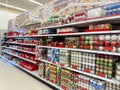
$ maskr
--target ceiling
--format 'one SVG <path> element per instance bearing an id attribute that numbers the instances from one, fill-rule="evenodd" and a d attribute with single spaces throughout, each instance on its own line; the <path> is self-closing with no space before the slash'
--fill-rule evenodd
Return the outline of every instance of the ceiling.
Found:
<path id="1" fill-rule="evenodd" d="M 29 10 L 33 9 L 39 6 L 39 5 L 29 1 L 30 0 L 4 0 L 0 0 L 0 3 L 6 3 L 6 1 L 7 1 L 7 4 L 15 6 L 21 8 Z M 51 1 L 52 0 L 34 0 L 40 3 L 44 4 Z"/>

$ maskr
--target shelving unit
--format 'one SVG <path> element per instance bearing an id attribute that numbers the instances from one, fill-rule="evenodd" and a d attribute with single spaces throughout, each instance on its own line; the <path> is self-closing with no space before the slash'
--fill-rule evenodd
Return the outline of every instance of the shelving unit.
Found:
<path id="1" fill-rule="evenodd" d="M 79 27 L 88 26 L 89 24 L 93 24 L 97 23 L 106 22 L 116 23 L 120 22 L 120 16 L 114 16 L 112 17 L 108 17 L 96 19 L 83 21 L 80 22 L 67 24 L 55 26 L 43 27 L 37 28 L 37 30 L 52 29 L 54 30 L 59 28 L 70 27 Z M 4 37 L 8 39 L 11 38 L 36 38 L 49 37 L 53 37 L 64 36 L 62 37 L 69 36 L 73 36 L 88 35 L 92 35 L 109 34 L 116 34 L 120 33 L 120 30 L 112 30 L 108 31 L 94 32 L 81 32 L 75 33 L 59 34 L 55 34 L 39 35 L 22 36 L 10 36 Z M 66 50 L 73 51 L 85 52 L 99 54 L 109 55 L 120 56 L 120 53 L 118 52 L 110 52 L 104 51 L 92 50 L 76 48 L 71 48 L 59 47 L 45 46 L 34 44 L 21 43 L 13 42 L 5 42 L 3 43 L 10 44 L 30 46 L 33 46 L 37 48 L 41 48 L 54 49 Z M 52 63 L 54 62 L 49 62 L 48 60 L 44 60 L 39 58 L 39 61 L 49 64 L 55 65 L 55 66 L 63 68 L 71 71 L 76 72 L 80 74 L 84 74 L 84 75 L 88 76 L 102 80 L 107 81 L 113 83 L 120 84 L 120 81 L 115 80 L 115 78 L 111 79 L 109 79 L 99 76 L 95 74 L 88 73 L 81 70 L 81 71 L 76 69 L 70 68 L 72 67 L 61 66 L 57 64 Z M 60 87 L 53 83 L 42 78 L 38 75 L 38 71 L 32 72 L 26 69 L 25 69 L 17 64 L 13 63 L 13 62 L 8 60 L 4 57 L 2 57 L 2 58 L 18 67 L 32 75 L 45 82 L 57 88 L 58 89 L 63 90 Z M 10 52 L 2 51 L 2 52 L 13 56 L 21 59 L 25 61 L 30 62 L 34 64 L 40 64 L 37 62 L 31 61 L 27 59 L 11 53 Z M 3 48 L 10 49 L 26 53 L 35 55 L 37 54 L 37 50 L 34 54 L 34 52 L 31 52 L 27 51 L 14 48 L 10 47 L 3 46 Z M 29 24 L 31 25 L 21 26 L 24 27 L 29 26 L 34 24 Z"/>
<path id="2" fill-rule="evenodd" d="M 22 52 L 23 52 L 35 55 L 37 53 L 27 51 L 14 48 L 10 47 L 7 47 L 3 46 L 3 48 L 5 48 L 15 50 Z"/>
<path id="3" fill-rule="evenodd" d="M 69 50 L 73 51 L 77 51 L 86 52 L 100 54 L 104 54 L 111 55 L 120 56 L 120 53 L 114 52 L 101 51 L 93 50 L 87 50 L 83 49 L 71 48 L 67 48 L 57 47 L 45 46 L 37 46 L 41 48 L 45 48 L 58 49 Z"/>
<path id="4" fill-rule="evenodd" d="M 59 65 L 53 63 L 46 60 L 40 60 L 40 61 L 54 65 L 56 65 L 56 66 L 64 68 L 72 71 L 80 73 L 86 75 L 96 78 L 107 81 L 114 83 L 120 84 L 120 82 L 114 79 L 109 79 L 105 78 L 92 74 L 81 71 L 68 67 L 63 67 Z"/>
<path id="5" fill-rule="evenodd" d="M 9 52 L 2 51 L 2 52 L 16 57 L 28 62 L 30 62 L 34 64 L 37 64 L 37 62 L 32 61 L 28 59 L 21 57 L 17 55 L 13 54 Z"/>

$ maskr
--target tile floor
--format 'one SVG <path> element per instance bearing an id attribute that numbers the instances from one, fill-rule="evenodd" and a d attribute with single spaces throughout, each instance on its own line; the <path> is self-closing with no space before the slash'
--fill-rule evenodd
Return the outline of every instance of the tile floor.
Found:
<path id="1" fill-rule="evenodd" d="M 53 90 L 47 86 L 36 79 L 32 77 L 26 73 L 15 67 L 11 65 L 9 65 L 3 61 L 1 59 L 0 62 L 0 90 Z"/>

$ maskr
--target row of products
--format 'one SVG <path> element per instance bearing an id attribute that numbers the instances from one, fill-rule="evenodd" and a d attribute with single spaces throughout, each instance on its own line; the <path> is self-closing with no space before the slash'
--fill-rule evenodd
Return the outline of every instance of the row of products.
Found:
<path id="1" fill-rule="evenodd" d="M 70 27 L 66 27 L 68 28 L 63 28 L 57 29 L 57 34 L 61 34 L 68 33 L 74 33 L 78 32 L 78 29 Z"/>
<path id="2" fill-rule="evenodd" d="M 98 54 L 91 53 L 87 53 L 76 51 L 61 50 L 57 49 L 42 49 L 40 48 L 39 50 L 40 54 L 39 52 L 40 56 L 39 54 L 41 60 L 46 60 L 53 63 L 53 64 L 57 64 L 63 67 L 70 67 L 74 69 L 75 69 L 89 73 L 95 74 L 103 77 L 111 79 L 111 78 L 115 77 L 116 63 L 119 62 L 119 57 L 115 56 L 108 55 Z"/>
<path id="3" fill-rule="evenodd" d="M 37 30 L 37 33 L 34 35 L 40 35 L 53 34 L 58 34 L 71 33 L 82 32 L 80 31 L 79 30 L 79 29 L 71 27 L 66 27 L 64 28 L 60 28 L 56 30 L 46 29 L 41 30 Z M 103 24 L 91 25 L 89 25 L 89 30 L 85 30 L 85 32 L 92 31 L 102 31 L 111 30 L 112 29 L 112 25 L 108 23 Z M 18 41 L 21 42 L 23 41 Z M 25 43 L 27 42 L 26 40 Z M 29 35 L 31 35 L 30 33 Z M 32 40 L 31 42 L 33 42 Z M 8 31 L 8 33 L 9 33 L 9 32 Z M 20 33 L 19 32 L 19 34 L 20 34 Z M 12 43 L 12 40 L 11 41 Z M 29 43 L 29 42 L 28 41 L 28 43 Z"/>
<path id="4" fill-rule="evenodd" d="M 38 70 L 38 66 L 34 64 L 24 61 L 20 61 L 19 64 L 20 66 L 27 69 L 31 71 L 34 71 Z"/>
<path id="5" fill-rule="evenodd" d="M 34 47 L 30 47 L 20 46 L 14 45 L 10 45 L 10 47 L 17 49 L 23 50 L 31 52 L 35 52 L 35 48 Z"/>
<path id="6" fill-rule="evenodd" d="M 120 5 L 120 3 L 116 3 L 118 4 L 114 3 L 116 4 L 108 5 L 102 7 L 90 9 L 86 11 L 82 11 L 69 15 L 64 16 L 66 17 L 60 17 L 56 16 L 50 17 L 48 21 L 42 23 L 41 26 L 42 27 L 53 26 L 56 25 L 54 26 L 58 25 L 67 24 L 76 22 L 80 22 L 86 20 L 99 18 L 104 17 L 113 16 L 120 15 L 120 9 L 119 11 Z"/>
<path id="7" fill-rule="evenodd" d="M 91 77 L 81 74 L 73 72 L 69 70 L 58 67 L 57 67 L 53 65 L 42 63 L 40 63 L 39 66 L 39 73 L 40 77 L 44 78 L 49 81 L 59 86 L 64 90 L 118 90 L 120 89 L 120 85 L 116 83 L 107 82 L 105 81 L 99 80 L 95 78 Z"/>
<path id="8" fill-rule="evenodd" d="M 90 31 L 97 30 L 111 30 L 112 29 L 112 25 L 108 23 L 104 24 L 100 24 L 94 25 L 89 25 L 89 29 Z"/>
<path id="9" fill-rule="evenodd" d="M 40 45 L 51 46 L 55 47 L 59 47 L 74 48 L 88 49 L 93 50 L 105 51 L 114 52 L 120 52 L 120 35 L 116 34 L 107 34 L 105 35 L 82 35 L 79 37 L 67 37 L 63 38 L 65 37 L 57 38 L 57 39 L 53 37 L 40 38 L 39 42 L 38 40 L 39 44 Z"/>
<path id="10" fill-rule="evenodd" d="M 36 60 L 36 56 L 34 55 L 29 54 L 21 52 L 20 52 L 13 50 L 3 49 L 3 51 L 12 53 L 13 54 L 26 59 L 31 61 L 38 62 L 40 61 L 38 60 Z"/>
<path id="11" fill-rule="evenodd" d="M 9 42 L 20 43 L 33 44 L 37 44 L 37 40 L 35 39 L 16 39 L 18 40 L 14 39 L 10 39 L 5 42 Z"/>
<path id="12" fill-rule="evenodd" d="M 7 58 L 8 60 L 12 61 L 17 64 L 26 69 L 31 70 L 29 71 L 34 71 L 38 70 L 38 66 L 29 62 L 23 61 L 21 59 L 11 56 L 7 54 L 3 54 L 3 56 Z"/>
<path id="13" fill-rule="evenodd" d="M 116 34 L 112 35 L 114 34 L 110 35 L 108 34 L 106 35 L 91 35 L 87 36 L 87 35 L 84 36 L 80 36 L 80 48 L 85 49 L 97 50 L 102 51 L 109 51 L 116 52 L 120 52 L 120 47 L 119 49 L 120 44 L 119 39 L 120 41 L 120 35 Z"/>
<path id="14" fill-rule="evenodd" d="M 22 39 L 14 41 L 17 43 L 22 43 L 33 44 L 37 44 L 37 40 L 32 39 L 34 40 L 28 39 Z"/>

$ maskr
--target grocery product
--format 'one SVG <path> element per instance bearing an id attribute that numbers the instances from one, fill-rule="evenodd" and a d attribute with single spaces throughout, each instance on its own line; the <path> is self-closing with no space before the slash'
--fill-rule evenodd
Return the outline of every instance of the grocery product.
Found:
<path id="1" fill-rule="evenodd" d="M 39 54 L 40 59 L 47 60 L 47 49 L 43 48 L 39 48 L 38 54 Z"/>
<path id="2" fill-rule="evenodd" d="M 75 28 L 69 27 L 68 27 L 66 28 L 57 29 L 57 33 L 59 34 L 70 33 L 75 33 L 79 31 Z"/>
<path id="3" fill-rule="evenodd" d="M 59 54 L 60 50 L 58 49 L 52 49 L 52 55 L 51 62 L 53 62 L 55 64 L 59 64 Z"/>
<path id="4" fill-rule="evenodd" d="M 65 46 L 68 48 L 78 48 L 79 46 L 79 37 L 66 37 L 65 40 Z"/>
<path id="5" fill-rule="evenodd" d="M 96 59 L 96 55 L 91 53 L 82 53 L 82 59 L 81 57 L 82 61 L 82 71 L 88 72 L 89 73 L 93 73 L 94 75 L 95 71 L 95 65 Z"/>
<path id="6" fill-rule="evenodd" d="M 71 64 L 71 67 L 75 69 L 82 70 L 82 57 L 81 52 L 75 51 L 71 51 L 71 56 L 70 54 L 71 58 L 70 56 L 71 62 L 70 60 Z"/>
<path id="7" fill-rule="evenodd" d="M 120 63 L 116 63 L 116 76 L 115 76 L 117 80 L 120 80 Z"/>
<path id="8" fill-rule="evenodd" d="M 110 79 L 114 77 L 115 75 L 115 65 L 119 60 L 120 59 L 116 56 L 105 55 L 101 55 L 97 54 L 96 59 L 96 74 L 103 77 L 110 78 Z"/>
<path id="9" fill-rule="evenodd" d="M 34 64 L 24 61 L 20 61 L 19 64 L 20 66 L 29 70 L 32 71 L 38 70 L 38 66 Z"/>
<path id="10" fill-rule="evenodd" d="M 95 8 L 88 10 L 87 11 L 87 20 L 92 19 L 94 19 L 103 17 L 104 13 L 104 9 L 101 7 L 97 8 Z"/>
<path id="11" fill-rule="evenodd" d="M 105 90 L 105 86 L 106 82 L 101 80 L 99 80 L 95 78 L 90 77 L 85 75 L 76 73 L 65 69 L 62 69 L 61 72 L 61 84 L 60 85 L 63 90 Z"/>
<path id="12" fill-rule="evenodd" d="M 89 25 L 89 30 L 85 30 L 85 32 L 89 32 L 102 31 L 107 31 L 112 29 L 112 25 L 108 23 L 104 24 L 100 24 L 96 25 Z"/>
<path id="13" fill-rule="evenodd" d="M 82 49 L 88 49 L 97 50 L 104 51 L 115 52 L 119 52 L 119 35 L 117 34 L 108 34 L 104 35 L 90 35 L 86 36 L 88 35 L 80 36 L 80 46 L 78 46 Z"/>
<path id="14" fill-rule="evenodd" d="M 70 66 L 70 51 L 66 50 L 60 50 L 59 56 L 59 60 L 60 66 L 61 66 L 65 67 L 63 66 L 67 67 Z"/>
<path id="15" fill-rule="evenodd" d="M 107 81 L 106 84 L 105 90 L 120 90 L 120 86 L 119 83 L 115 83 Z"/>
<path id="16" fill-rule="evenodd" d="M 9 31 L 7 34 L 7 36 L 18 36 L 19 34 L 19 32 L 13 31 Z"/>
<path id="17" fill-rule="evenodd" d="M 70 87 L 69 83 L 70 79 L 70 71 L 65 69 L 62 69 L 61 72 L 61 83 L 60 84 L 61 88 L 63 88 L 65 90 L 69 89 Z"/>
<path id="18" fill-rule="evenodd" d="M 57 67 L 53 65 L 49 65 L 50 69 L 50 74 L 49 72 L 50 77 L 49 78 L 50 82 L 57 84 Z"/>
<path id="19" fill-rule="evenodd" d="M 111 16 L 120 15 L 120 3 L 117 3 L 113 4 L 104 6 L 105 13 L 105 17 Z"/>
<path id="20" fill-rule="evenodd" d="M 73 13 L 74 21 L 74 22 L 78 22 L 86 20 L 87 13 L 85 12 L 87 11 L 81 11 L 83 12 L 78 12 L 74 14 Z"/>
<path id="21" fill-rule="evenodd" d="M 47 29 L 43 29 L 45 30 L 40 30 L 38 31 L 38 35 L 51 34 L 55 34 L 57 32 L 55 30 Z"/>
<path id="22" fill-rule="evenodd" d="M 40 77 L 45 78 L 45 63 L 41 63 L 43 62 L 39 63 L 38 68 L 38 72 Z"/>

